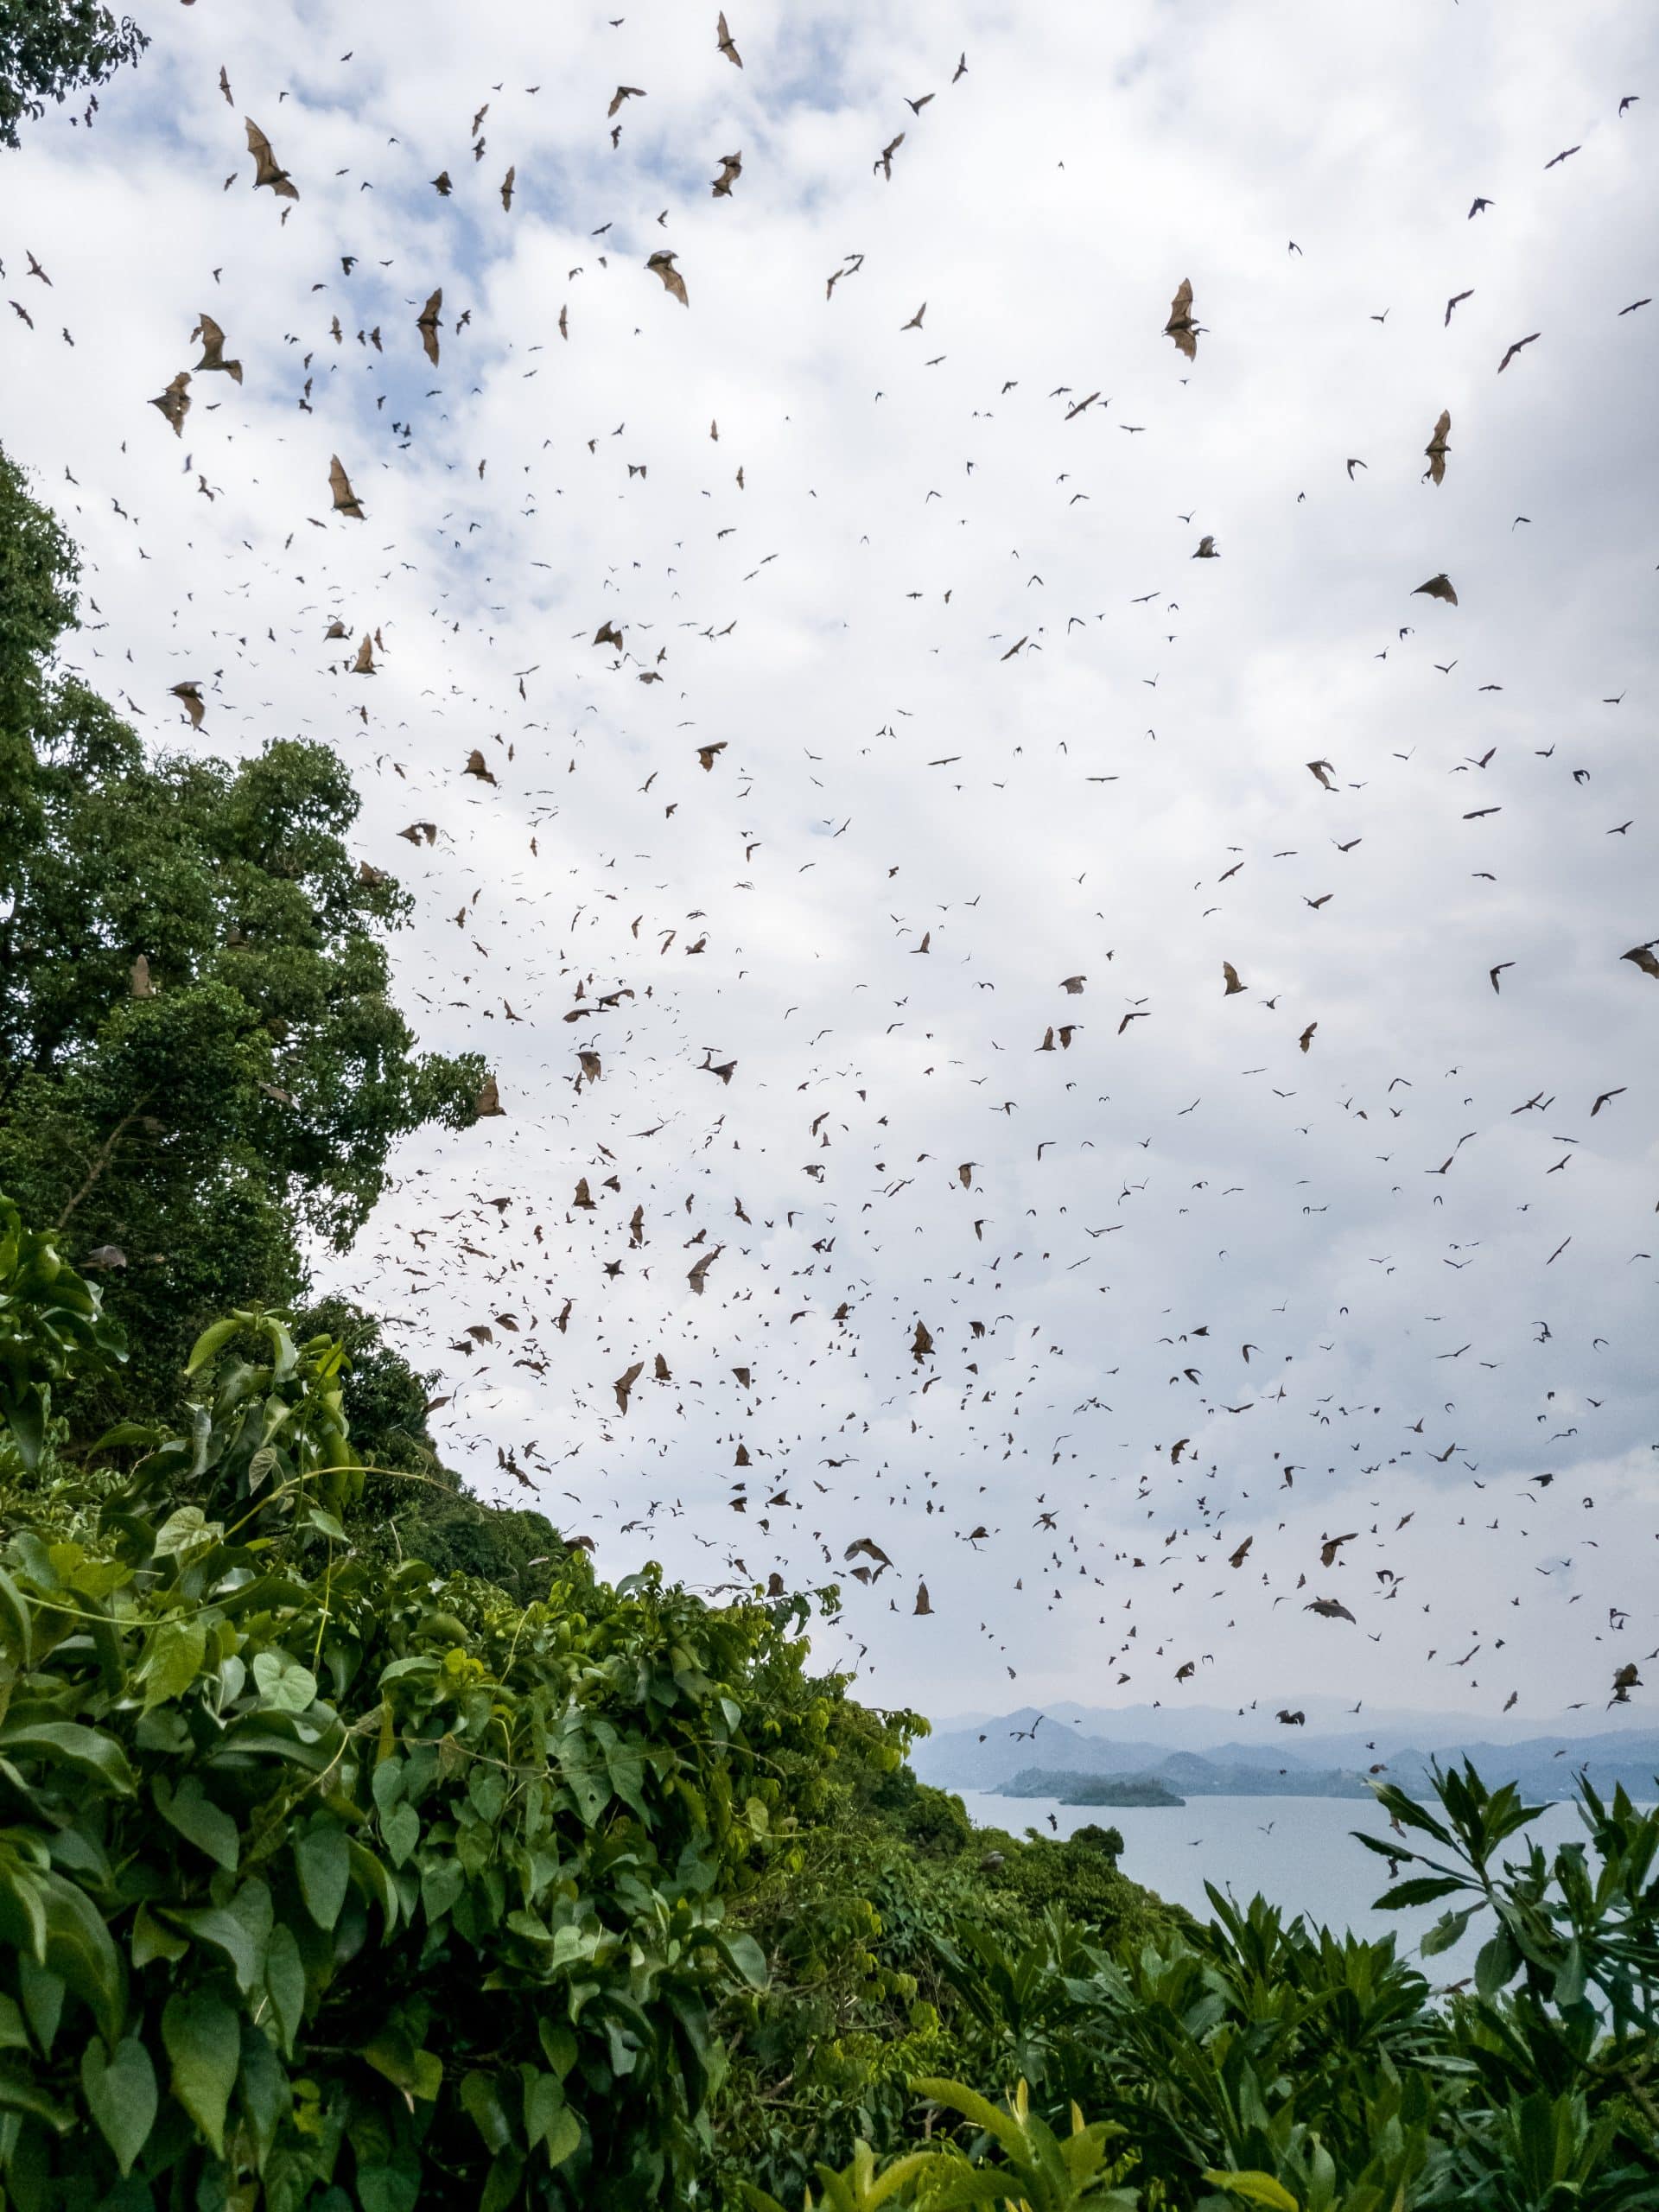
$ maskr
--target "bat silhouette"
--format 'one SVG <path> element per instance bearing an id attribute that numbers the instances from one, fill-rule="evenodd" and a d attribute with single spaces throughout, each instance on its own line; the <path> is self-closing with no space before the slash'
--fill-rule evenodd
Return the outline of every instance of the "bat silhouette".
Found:
<path id="1" fill-rule="evenodd" d="M 334 511 L 355 519 L 365 519 L 364 511 L 352 487 L 343 466 L 337 456 L 331 456 L 329 479 Z"/>
<path id="2" fill-rule="evenodd" d="M 1192 289 L 1190 279 L 1183 278 L 1173 298 L 1164 332 L 1172 337 L 1179 350 L 1191 361 L 1196 360 L 1196 340 L 1199 327 L 1192 315 Z"/>
<path id="3" fill-rule="evenodd" d="M 255 189 L 269 185 L 276 196 L 297 201 L 300 194 L 289 175 L 276 162 L 269 138 L 251 119 L 245 118 L 247 148 L 256 161 Z"/>
<path id="4" fill-rule="evenodd" d="M 1435 425 L 1429 442 L 1424 450 L 1430 464 L 1425 476 L 1438 486 L 1444 480 L 1450 421 L 1449 410 L 1443 410 Z"/>
<path id="5" fill-rule="evenodd" d="M 198 324 L 192 336 L 200 336 L 203 349 L 202 358 L 196 365 L 196 372 L 221 371 L 230 375 L 239 385 L 244 379 L 240 360 L 227 360 L 223 358 L 225 338 L 223 331 L 212 316 L 204 312 L 200 315 Z"/>

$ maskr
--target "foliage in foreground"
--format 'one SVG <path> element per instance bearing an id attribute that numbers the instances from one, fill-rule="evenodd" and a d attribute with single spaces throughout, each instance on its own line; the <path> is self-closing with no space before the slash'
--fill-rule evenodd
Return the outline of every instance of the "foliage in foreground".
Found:
<path id="1" fill-rule="evenodd" d="M 753 1599 L 715 1609 L 648 1573 L 612 1591 L 561 1546 L 531 1602 L 415 1560 L 391 1567 L 362 1542 L 367 1483 L 347 1431 L 344 1348 L 259 1312 L 230 1315 L 195 1346 L 185 1430 L 128 1423 L 92 1452 L 63 1458 L 62 1394 L 92 1386 L 121 1351 L 98 1294 L 0 1202 L 0 2141 L 3 2212 L 415 2212 L 415 2207 L 899 2207 L 1168 2212 L 1631 2212 L 1659 2203 L 1659 1814 L 1581 1789 L 1585 1840 L 1498 1861 L 1536 1811 L 1467 1771 L 1439 1777 L 1435 1809 L 1385 1789 L 1392 1906 L 1447 1904 L 1428 1955 L 1490 1915 L 1471 1982 L 1446 1996 L 1395 1951 L 1212 1892 L 1208 1924 L 1168 1910 L 1120 1876 L 1107 1832 L 1049 1844 L 971 1830 L 957 1802 L 919 1785 L 901 1763 L 914 1716 L 872 1713 L 806 1670 L 805 1600 Z"/>
<path id="2" fill-rule="evenodd" d="M 709 2006 L 728 1984 L 762 1976 L 759 1947 L 726 1923 L 726 1902 L 768 1836 L 779 1748 L 795 1747 L 803 1778 L 820 1765 L 839 1686 L 808 1689 L 787 1606 L 709 1608 L 649 1573 L 613 1592 L 563 1553 L 531 1606 L 412 1561 L 391 1574 L 355 1551 L 346 1526 L 363 1480 L 345 1435 L 338 1346 L 296 1344 L 276 1319 L 235 1316 L 197 1347 L 190 1433 L 116 1433 L 111 1453 L 126 1470 L 60 1471 L 26 1512 L 15 1492 L 0 1595 L 6 1700 L 0 1726 L 0 2168 L 16 2205 L 350 2204 L 389 2212 L 427 2202 L 631 2205 L 683 2199 L 709 2146 L 709 2101 L 725 2065 Z"/>
<path id="3" fill-rule="evenodd" d="M 988 2203 L 1058 2209 L 1110 2201 L 1209 2212 L 1249 2204 L 1298 2212 L 1630 2212 L 1659 2202 L 1659 1813 L 1580 1787 L 1583 1840 L 1497 1858 L 1536 1814 L 1509 1787 L 1490 1791 L 1467 1767 L 1437 1777 L 1435 1810 L 1389 1787 L 1378 1796 L 1399 1837 L 1360 1839 L 1384 1857 L 1427 1868 L 1385 1892 L 1382 1908 L 1458 1899 L 1421 1947 L 1430 1958 L 1452 1946 L 1476 1916 L 1491 1915 L 1471 1979 L 1437 1995 L 1393 1946 L 1311 1929 L 1258 1898 L 1244 1908 L 1211 1888 L 1212 1921 L 1166 1941 L 1113 1948 L 1084 1940 L 1058 1915 L 1023 1948 L 976 1935 L 952 1967 L 973 2018 L 957 2039 L 961 2070 L 1011 2088 L 1012 2119 L 973 2104 L 956 2084 L 916 2081 L 933 2122 L 968 2122 L 940 2151 L 878 2158 L 865 2143 L 845 2166 L 816 2171 L 820 2202 L 842 2212 Z M 965 2171 L 963 2150 L 994 2163 Z"/>

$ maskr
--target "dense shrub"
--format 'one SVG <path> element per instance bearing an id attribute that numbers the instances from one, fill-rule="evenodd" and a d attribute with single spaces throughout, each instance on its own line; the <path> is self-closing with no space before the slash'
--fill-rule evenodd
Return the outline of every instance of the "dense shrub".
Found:
<path id="1" fill-rule="evenodd" d="M 323 1338 L 298 1346 L 279 1319 L 244 1313 L 207 1332 L 192 1361 L 194 1407 L 183 1435 L 119 1429 L 88 1468 L 41 1462 L 38 1414 L 23 1392 L 11 1425 L 36 1464 L 32 1477 L 13 1445 L 1 1586 L 0 2175 L 17 2207 L 338 2203 L 394 2212 L 426 2202 L 633 2206 L 684 2199 L 709 2149 L 711 2101 L 726 2066 L 709 2010 L 730 1985 L 763 1979 L 760 1947 L 728 1921 L 727 1900 L 757 1878 L 774 1824 L 810 1816 L 834 1732 L 841 1686 L 806 1682 L 798 1605 L 707 1606 L 647 1573 L 613 1592 L 562 1548 L 532 1605 L 413 1560 L 392 1571 L 359 1554 L 350 1531 L 364 1478 L 346 1435 L 340 1348 Z M 36 1239 L 20 1279 L 54 1278 L 32 1312 L 98 1323 L 98 1300 Z M 26 1345 L 12 1364 L 46 1370 L 60 1355 Z"/>
<path id="2" fill-rule="evenodd" d="M 353 1446 L 346 1349 L 252 1308 L 225 1317 L 195 1346 L 181 1427 L 129 1424 L 71 1452 L 63 1396 L 96 1386 L 123 1351 L 98 1294 L 0 1204 L 0 2212 L 405 2212 L 439 2208 L 833 2205 L 1165 2212 L 1652 2212 L 1659 2187 L 1659 1814 L 1580 1789 L 1585 1839 L 1548 1853 L 1523 1840 L 1536 1810 L 1468 1771 L 1438 1777 L 1435 1808 L 1382 1789 L 1391 1906 L 1445 1902 L 1426 1957 L 1487 1919 L 1471 1984 L 1441 1993 L 1392 1943 L 1340 1936 L 1212 1890 L 1207 1923 L 1166 1907 L 1118 1874 L 1111 1830 L 1054 1841 L 971 1829 L 957 1801 L 918 1784 L 903 1762 L 918 1717 L 871 1711 L 807 1670 L 806 1599 L 751 1599 L 715 1609 L 647 1572 L 612 1590 L 562 1544 L 522 1562 L 524 1592 L 380 1550 L 372 1485 L 432 1478 L 363 1466 Z M 488 1510 L 442 1489 L 456 1523 Z"/>

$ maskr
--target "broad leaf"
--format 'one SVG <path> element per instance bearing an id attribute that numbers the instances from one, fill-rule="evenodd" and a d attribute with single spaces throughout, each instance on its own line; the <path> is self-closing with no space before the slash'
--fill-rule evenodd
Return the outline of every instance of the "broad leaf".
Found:
<path id="1" fill-rule="evenodd" d="M 226 2004 L 208 1992 L 169 1997 L 162 2014 L 162 2038 L 171 2063 L 171 2092 L 202 2131 L 217 2156 L 223 2157 L 225 2118 L 239 2064 L 239 2031 L 236 2015 Z"/>
<path id="2" fill-rule="evenodd" d="M 122 2176 L 127 2176 L 149 2137 L 159 2107 L 159 2089 L 150 2055 L 140 2037 L 130 2035 L 118 2045 L 112 2056 L 106 2056 L 102 2041 L 92 2040 L 83 2053 L 80 2068 L 82 2088 L 89 2111 L 116 2159 Z"/>
<path id="3" fill-rule="evenodd" d="M 295 1847 L 296 1864 L 301 1893 L 311 1918 L 326 1932 L 334 1929 L 344 1904 L 349 1883 L 350 1855 L 348 1838 L 341 1828 L 333 1825 L 317 1827 L 299 1840 Z"/>
<path id="4" fill-rule="evenodd" d="M 226 1870 L 234 1872 L 239 1859 L 239 1840 L 236 1821 L 209 1798 L 199 1778 L 187 1774 L 175 1790 L 169 1789 L 165 1778 L 158 1777 L 153 1789 L 158 1810 L 171 1826 Z"/>

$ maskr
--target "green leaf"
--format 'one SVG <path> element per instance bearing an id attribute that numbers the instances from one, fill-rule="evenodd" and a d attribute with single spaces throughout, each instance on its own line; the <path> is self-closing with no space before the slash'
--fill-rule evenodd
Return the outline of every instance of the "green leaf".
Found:
<path id="1" fill-rule="evenodd" d="M 231 1963 L 239 1988 L 245 1992 L 251 1988 L 260 1972 L 261 1962 L 257 1945 L 241 1919 L 229 1908 L 212 1907 L 169 1910 L 167 1918 L 188 1931 L 194 1942 L 219 1950 Z"/>
<path id="2" fill-rule="evenodd" d="M 169 1997 L 162 2013 L 162 2038 L 171 2063 L 171 2091 L 206 2136 L 216 2156 L 224 2157 L 224 2120 L 239 2063 L 239 2035 L 237 2017 L 228 2005 L 208 1992 Z"/>
<path id="3" fill-rule="evenodd" d="M 52 1767 L 64 1767 L 126 1797 L 138 1789 L 121 1745 L 96 1727 L 82 1727 L 78 1721 L 10 1721 L 0 1730 L 0 1753 L 12 1758 L 43 1758 Z"/>
<path id="4" fill-rule="evenodd" d="M 382 2029 L 360 2053 L 365 2062 L 409 2095 L 429 2101 L 435 2099 L 442 2086 L 442 2065 L 435 2053 L 416 2047 L 405 2029 L 393 2023 Z"/>
<path id="5" fill-rule="evenodd" d="M 336 1924 L 346 1895 L 350 1872 L 349 1839 L 339 1826 L 320 1826 L 298 1840 L 294 1849 L 301 1895 L 312 1918 L 324 1932 L 331 1931 Z"/>
<path id="6" fill-rule="evenodd" d="M 11 1577 L 0 1568 L 0 1651 L 17 1671 L 25 1671 L 31 1664 L 33 1643 L 31 1613 L 23 1595 Z"/>
<path id="7" fill-rule="evenodd" d="M 1566 2009 L 1581 2003 L 1585 1996 L 1586 1982 L 1586 1963 L 1580 1940 L 1575 1936 L 1569 1942 L 1556 1977 L 1553 1995 L 1557 2006 Z"/>
<path id="8" fill-rule="evenodd" d="M 1007 2191 L 1015 2175 L 1023 2182 L 1027 2177 L 1027 2168 L 995 2165 L 982 2168 L 954 2168 L 938 2192 L 928 2195 L 929 2212 L 965 2212 L 965 2208 L 984 2206 L 1003 2212 L 1013 2202 Z M 943 2162 L 938 2153 L 915 2152 L 888 2167 L 866 2194 L 856 2198 L 858 2212 L 872 2212 L 903 2190 L 918 2171 L 938 2168 Z M 1119 2212 L 1115 2196 L 1091 2196 L 1087 2200 L 1093 2212 Z"/>
<path id="9" fill-rule="evenodd" d="M 1512 1979 L 1521 1963 L 1521 1955 L 1507 1928 L 1500 1924 L 1478 1953 L 1473 1974 L 1478 1994 L 1484 1999 L 1491 1999 Z M 1579 1986 L 1582 1994 L 1582 1972 Z"/>
<path id="10" fill-rule="evenodd" d="M 487 2150 L 496 2155 L 508 2148 L 512 2140 L 512 2126 L 494 2077 L 477 2069 L 467 2074 L 461 2082 L 460 2094 L 461 2104 L 474 2122 Z"/>
<path id="11" fill-rule="evenodd" d="M 138 1672 L 144 1687 L 144 1712 L 182 1694 L 200 1674 L 206 1649 L 205 1626 L 199 1618 L 172 1617 L 164 1618 L 154 1630 Z"/>
<path id="12" fill-rule="evenodd" d="M 192 1505 L 179 1508 L 170 1515 L 156 1535 L 153 1554 L 157 1558 L 181 1557 L 223 1541 L 224 1529 L 220 1522 L 208 1522 L 200 1508 Z"/>
<path id="13" fill-rule="evenodd" d="M 479 2201 L 479 2212 L 504 2212 L 518 2200 L 524 2161 L 515 2149 L 508 2149 L 499 2154 L 493 2162 Z"/>
<path id="14" fill-rule="evenodd" d="M 365 2164 L 359 2160 L 357 2171 L 357 2193 L 361 2212 L 412 2212 L 420 2191 L 420 2169 L 413 2164 Z"/>
<path id="15" fill-rule="evenodd" d="M 1269 2209 L 1268 2212 L 1300 2212 L 1300 2202 L 1274 2177 L 1262 2171 L 1230 2171 L 1206 2170 L 1203 2177 L 1208 2182 L 1243 2197 L 1247 2202 Z"/>
<path id="16" fill-rule="evenodd" d="M 396 1807 L 390 1815 L 383 1818 L 381 1825 L 384 1840 L 394 1866 L 400 1867 L 407 1861 L 418 1843 L 421 1826 L 419 1817 L 414 1808 L 406 1802 Z"/>
<path id="17" fill-rule="evenodd" d="M 253 1659 L 251 1670 L 264 1707 L 281 1712 L 297 1713 L 307 1710 L 316 1699 L 318 1684 L 315 1675 L 300 1662 L 278 1647 L 257 1653 Z"/>
<path id="18" fill-rule="evenodd" d="M 102 2042 L 95 2039 L 84 2050 L 80 2067 L 82 2088 L 89 2111 L 115 2158 L 122 2177 L 127 2176 L 148 2139 L 159 2107 L 159 2091 L 154 2066 L 148 2050 L 137 2036 L 128 2036 L 107 2056 Z"/>
<path id="19" fill-rule="evenodd" d="M 529 2073 L 524 2082 L 524 2133 L 529 2148 L 533 2152 L 567 2109 L 562 2080 L 551 2074 L 537 2071 Z"/>
<path id="20" fill-rule="evenodd" d="M 264 1980 L 285 2053 L 291 2056 L 303 2020 L 306 1990 L 304 1969 L 296 1937 L 286 1922 L 279 1921 L 273 1929 L 266 1953 Z"/>
<path id="21" fill-rule="evenodd" d="M 567 2106 L 562 2109 L 548 2128 L 545 2139 L 545 2147 L 550 2167 L 556 2168 L 569 2159 L 581 2145 L 582 2133 L 582 2126 L 575 2113 Z"/>
<path id="22" fill-rule="evenodd" d="M 184 1370 L 187 1376 L 194 1376 L 247 1325 L 243 1315 L 236 1314 L 215 1322 L 202 1332 L 196 1341 Z"/>
<path id="23" fill-rule="evenodd" d="M 37 1468 L 43 1447 L 48 1401 L 47 1386 L 29 1382 L 18 1394 L 0 1384 L 0 1414 L 7 1421 L 25 1468 L 32 1473 Z"/>
<path id="24" fill-rule="evenodd" d="M 0 2073 L 0 2112 L 14 2112 L 41 2121 L 60 2133 L 67 2133 L 76 2123 L 74 2112 L 57 2104 L 28 2082 Z"/>
<path id="25" fill-rule="evenodd" d="M 914 2092 L 956 2111 L 993 2136 L 1010 2156 L 1018 2157 L 1025 2147 L 1020 2126 L 1007 2112 L 1000 2110 L 976 2091 L 953 2081 L 937 2077 L 919 2077 L 910 2085 Z"/>
<path id="26" fill-rule="evenodd" d="M 1471 1906 L 1459 1911 L 1446 1913 L 1424 1935 L 1420 1946 L 1421 1955 L 1425 1957 L 1434 1956 L 1450 1948 L 1459 1941 L 1478 1906 Z"/>
<path id="27" fill-rule="evenodd" d="M 17 1959 L 18 1982 L 24 2012 L 36 2047 L 43 2056 L 50 2058 L 61 2018 L 67 1990 L 63 1977 L 23 1952 Z"/>
<path id="28" fill-rule="evenodd" d="M 104 1916 L 79 1886 L 54 1872 L 35 1876 L 44 1894 L 46 1942 L 44 1963 L 89 2005 L 106 2040 L 112 2043 L 120 2036 L 125 2007 L 125 1974 Z"/>
<path id="29" fill-rule="evenodd" d="M 172 1827 L 229 1872 L 236 1871 L 239 1856 L 239 1838 L 235 1821 L 209 1798 L 199 1778 L 187 1774 L 175 1790 L 170 1790 L 164 1777 L 158 1776 L 152 1787 L 157 1808 Z"/>
<path id="30" fill-rule="evenodd" d="M 156 1918 L 147 1904 L 141 1903 L 134 1918 L 130 1947 L 133 1968 L 141 1971 L 158 1958 L 175 1963 L 188 1953 L 188 1941 Z"/>
<path id="31" fill-rule="evenodd" d="M 9 1867 L 0 1865 L 0 1939 L 32 1959 L 44 1961 L 46 1941 L 46 1919 L 44 1898 L 38 1877 L 30 1870 L 22 1866 Z"/>
<path id="32" fill-rule="evenodd" d="M 293 2108 L 294 2098 L 288 2075 L 267 2035 L 246 2018 L 242 2024 L 238 2101 L 253 2135 L 256 2171 L 264 2173 L 279 2131 Z"/>
<path id="33" fill-rule="evenodd" d="M 1459 1878 L 1432 1877 L 1410 1879 L 1390 1887 L 1374 1904 L 1373 1910 L 1403 1910 L 1432 1903 L 1465 1886 Z"/>
<path id="34" fill-rule="evenodd" d="M 755 1938 L 746 1931 L 732 1935 L 722 1935 L 719 1939 L 719 1947 L 732 1967 L 750 1987 L 758 1990 L 766 1987 L 768 1979 L 768 1968 L 765 1954 Z"/>
<path id="35" fill-rule="evenodd" d="M 645 1763 L 642 1747 L 635 1743 L 608 1745 L 605 1754 L 607 1776 L 614 1793 L 644 1821 L 649 1822 L 649 1815 L 643 1795 Z"/>

